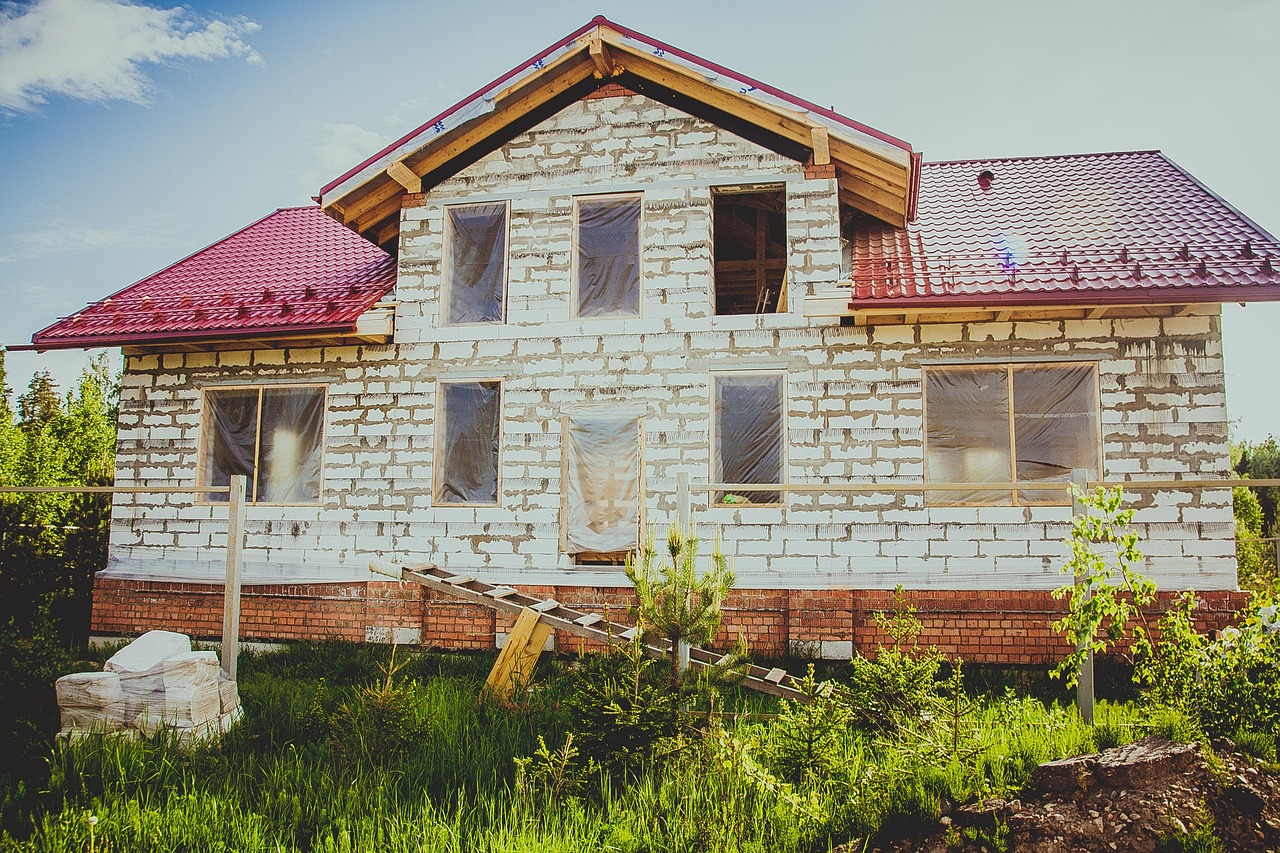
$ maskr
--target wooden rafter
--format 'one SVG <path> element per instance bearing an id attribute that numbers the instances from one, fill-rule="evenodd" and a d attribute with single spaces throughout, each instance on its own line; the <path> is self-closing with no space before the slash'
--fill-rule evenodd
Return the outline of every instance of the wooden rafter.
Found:
<path id="1" fill-rule="evenodd" d="M 380 238 L 393 223 L 401 193 L 424 191 L 423 178 L 589 78 L 605 79 L 627 72 L 812 151 L 814 165 L 836 164 L 842 202 L 899 228 L 905 225 L 911 175 L 910 164 L 895 162 L 839 136 L 802 113 L 729 91 L 709 82 L 693 69 L 637 49 L 612 30 L 601 26 L 569 51 L 535 73 L 512 84 L 495 95 L 493 111 L 463 124 L 438 136 L 325 206 L 327 210 L 342 222 L 362 234 L 376 227 Z"/>

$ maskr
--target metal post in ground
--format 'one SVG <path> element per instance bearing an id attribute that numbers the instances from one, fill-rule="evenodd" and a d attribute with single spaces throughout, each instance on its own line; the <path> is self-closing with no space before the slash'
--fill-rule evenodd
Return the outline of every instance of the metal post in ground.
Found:
<path id="1" fill-rule="evenodd" d="M 1078 639 L 1077 650 L 1085 650 L 1085 657 L 1080 667 L 1077 682 L 1077 705 L 1084 723 L 1092 725 L 1094 718 L 1095 693 L 1094 684 L 1094 653 L 1091 644 L 1087 638 Z M 1073 469 L 1071 478 L 1072 482 L 1081 493 L 1087 489 L 1088 470 L 1084 469 Z M 1087 512 L 1087 508 L 1078 498 L 1074 489 L 1072 495 L 1072 512 L 1073 518 Z M 1083 575 L 1077 574 L 1075 578 L 1076 587 L 1080 587 L 1086 579 Z M 1087 586 L 1083 594 L 1087 599 L 1090 593 Z"/>
<path id="2" fill-rule="evenodd" d="M 238 648 L 238 636 L 240 617 L 240 600 L 242 576 L 243 527 L 247 480 L 244 475 L 231 476 L 228 510 L 226 573 L 221 654 L 222 670 L 228 679 L 235 680 L 237 676 Z"/>
<path id="3" fill-rule="evenodd" d="M 693 536 L 691 527 L 690 484 L 689 474 L 685 471 L 678 471 L 677 476 L 677 521 L 682 536 Z M 677 659 L 678 670 L 682 675 L 689 668 L 690 652 L 690 646 L 684 642 L 678 642 Z"/>

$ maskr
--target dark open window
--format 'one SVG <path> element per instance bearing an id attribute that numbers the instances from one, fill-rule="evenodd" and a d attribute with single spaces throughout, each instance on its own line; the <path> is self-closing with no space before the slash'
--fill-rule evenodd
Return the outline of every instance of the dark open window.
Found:
<path id="1" fill-rule="evenodd" d="M 446 301 L 448 323 L 502 322 L 506 271 L 506 237 L 507 207 L 505 203 L 488 203 L 447 207 L 449 269 Z"/>
<path id="2" fill-rule="evenodd" d="M 498 503 L 498 486 L 501 385 L 496 381 L 443 383 L 441 387 L 439 420 L 436 437 L 436 480 L 435 499 L 437 503 L 494 504 Z"/>
<path id="3" fill-rule="evenodd" d="M 212 389 L 206 391 L 206 413 L 204 435 L 204 484 L 210 486 L 227 486 L 232 475 L 243 474 L 248 478 L 247 500 L 251 502 L 282 504 L 307 504 L 320 502 L 321 469 L 326 390 L 319 385 Z M 226 501 L 228 496 L 213 494 L 208 498 L 213 501 Z"/>
<path id="4" fill-rule="evenodd" d="M 781 188 L 744 190 L 718 190 L 713 193 L 715 288 L 715 312 L 722 315 L 772 313 L 786 310 L 785 287 L 787 258 L 786 239 L 785 191 Z"/>

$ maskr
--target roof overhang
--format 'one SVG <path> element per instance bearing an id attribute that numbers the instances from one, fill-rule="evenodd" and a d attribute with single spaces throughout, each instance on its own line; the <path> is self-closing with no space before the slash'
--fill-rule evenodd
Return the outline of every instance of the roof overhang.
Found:
<path id="1" fill-rule="evenodd" d="M 904 227 L 913 212 L 920 165 L 909 144 L 786 93 L 599 17 L 428 122 L 322 189 L 318 201 L 330 215 L 382 247 L 397 237 L 403 196 L 426 191 L 516 136 L 605 84 L 614 82 L 722 125 L 772 149 L 815 166 L 833 165 L 842 202 L 896 227 Z"/>

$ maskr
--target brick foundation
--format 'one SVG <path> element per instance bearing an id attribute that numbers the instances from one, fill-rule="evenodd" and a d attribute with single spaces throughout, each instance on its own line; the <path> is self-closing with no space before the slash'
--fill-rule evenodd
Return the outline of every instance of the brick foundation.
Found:
<path id="1" fill-rule="evenodd" d="M 443 596 L 413 584 L 369 582 L 245 587 L 242 596 L 241 639 L 262 641 L 415 638 L 424 645 L 450 649 L 494 649 L 497 635 L 508 633 L 515 617 Z M 875 614 L 893 608 L 892 590 L 736 590 L 725 604 L 724 624 L 716 644 L 727 645 L 742 631 L 756 657 L 778 657 L 789 653 L 812 657 L 847 658 L 856 650 L 869 654 L 888 639 L 876 624 Z M 920 642 L 972 663 L 1051 664 L 1067 651 L 1061 636 L 1053 632 L 1050 624 L 1064 613 L 1065 603 L 1053 600 L 1047 591 L 971 591 L 919 590 L 906 593 L 924 627 Z M 134 635 L 157 628 L 181 631 L 200 638 L 217 638 L 221 632 L 223 593 L 221 585 L 99 579 L 95 581 L 92 630 L 95 634 Z M 572 608 L 603 613 L 616 623 L 629 623 L 628 608 L 633 600 L 629 589 L 568 586 L 525 586 L 524 593 L 552 597 Z M 1202 592 L 1198 620 L 1202 629 L 1221 629 L 1246 600 L 1243 592 Z M 565 651 L 594 650 L 595 644 L 558 632 L 556 646 Z M 1176 596 L 1171 593 L 1160 596 L 1161 609 Z"/>

